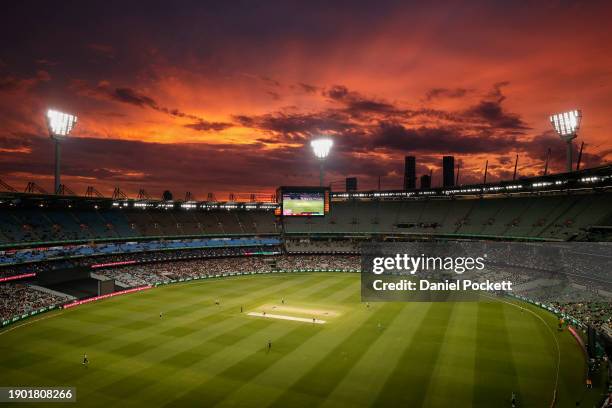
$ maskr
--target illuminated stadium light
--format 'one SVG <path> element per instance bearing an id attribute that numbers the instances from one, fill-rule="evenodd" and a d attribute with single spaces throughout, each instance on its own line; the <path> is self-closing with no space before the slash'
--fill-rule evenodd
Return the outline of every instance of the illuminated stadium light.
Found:
<path id="1" fill-rule="evenodd" d="M 320 186 L 323 187 L 324 171 L 324 167 L 323 165 L 324 161 L 328 156 L 333 145 L 333 140 L 328 138 L 319 138 L 311 141 L 311 146 L 313 150 L 315 156 L 319 159 L 320 163 Z"/>
<path id="2" fill-rule="evenodd" d="M 166 210 L 174 208 L 174 204 L 170 202 L 171 203 L 165 202 L 157 205 L 157 208 L 162 208 Z"/>
<path id="3" fill-rule="evenodd" d="M 61 138 L 69 135 L 69 134 L 75 126 L 77 121 L 77 116 L 69 114 L 50 109 L 47 113 L 47 122 L 49 130 L 51 137 L 56 138 Z"/>
<path id="4" fill-rule="evenodd" d="M 59 195 L 61 182 L 60 177 L 60 166 L 61 160 L 60 141 L 67 137 L 73 129 L 77 122 L 77 116 L 61 112 L 49 108 L 46 115 L 46 119 L 49 133 L 51 138 L 55 143 L 55 174 L 54 193 Z"/>
<path id="5" fill-rule="evenodd" d="M 567 145 L 567 172 L 571 172 L 573 159 L 572 158 L 573 148 L 572 144 L 577 135 L 581 123 L 582 113 L 580 110 L 571 110 L 573 111 L 564 112 L 550 116 L 550 121 L 553 127 L 563 141 L 565 141 Z"/>
<path id="6" fill-rule="evenodd" d="M 600 178 L 596 176 L 591 176 L 593 177 L 585 177 L 580 179 L 581 182 L 592 183 L 592 182 L 596 182 L 600 180 Z"/>
<path id="7" fill-rule="evenodd" d="M 311 141 L 311 146 L 316 157 L 320 159 L 324 159 L 328 156 L 332 146 L 333 146 L 333 140 L 326 138 L 322 138 Z"/>
<path id="8" fill-rule="evenodd" d="M 581 118 L 582 115 L 580 109 L 553 115 L 550 118 L 551 123 L 560 137 L 564 138 L 568 137 L 573 138 L 575 137 L 580 126 Z"/>
<path id="9" fill-rule="evenodd" d="M 535 182 L 537 183 L 532 183 L 532 187 L 538 188 L 539 187 L 545 187 L 549 186 L 553 184 L 552 182 Z"/>

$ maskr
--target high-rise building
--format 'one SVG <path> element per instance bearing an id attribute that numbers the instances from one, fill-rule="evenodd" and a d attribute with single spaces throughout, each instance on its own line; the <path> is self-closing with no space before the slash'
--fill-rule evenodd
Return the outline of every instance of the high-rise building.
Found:
<path id="1" fill-rule="evenodd" d="M 422 175 L 420 179 L 420 185 L 421 189 L 427 189 L 431 188 L 431 177 L 427 174 L 423 175 Z"/>
<path id="2" fill-rule="evenodd" d="M 405 156 L 405 162 L 404 185 L 404 190 L 416 189 L 416 160 L 414 156 Z"/>
<path id="3" fill-rule="evenodd" d="M 348 192 L 353 191 L 357 191 L 357 186 L 358 186 L 356 177 L 349 177 L 347 178 L 346 179 L 346 191 Z"/>
<path id="4" fill-rule="evenodd" d="M 455 182 L 454 177 L 454 156 L 443 156 L 443 187 L 450 187 L 454 186 Z"/>

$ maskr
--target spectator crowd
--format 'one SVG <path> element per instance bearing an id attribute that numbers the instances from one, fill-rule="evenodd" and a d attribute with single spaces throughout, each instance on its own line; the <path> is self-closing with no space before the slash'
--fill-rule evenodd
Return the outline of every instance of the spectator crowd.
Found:
<path id="1" fill-rule="evenodd" d="M 0 321 L 8 320 L 15 316 L 19 316 L 43 308 L 64 302 L 67 299 L 38 290 L 31 286 L 20 283 L 6 283 L 0 284 Z"/>

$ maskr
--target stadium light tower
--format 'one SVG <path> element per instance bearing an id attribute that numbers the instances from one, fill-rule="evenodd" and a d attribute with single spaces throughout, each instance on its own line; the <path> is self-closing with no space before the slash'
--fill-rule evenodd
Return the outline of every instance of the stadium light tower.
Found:
<path id="1" fill-rule="evenodd" d="M 573 145 L 573 140 L 577 137 L 577 133 L 581 123 L 582 113 L 579 109 L 553 115 L 550 118 L 551 123 L 562 140 L 566 142 L 567 146 L 567 172 L 571 172 L 573 159 L 572 157 Z"/>
<path id="2" fill-rule="evenodd" d="M 311 146 L 315 155 L 319 159 L 320 169 L 320 186 L 323 187 L 324 171 L 324 162 L 330 152 L 331 148 L 333 145 L 333 140 L 328 138 L 319 138 L 311 141 Z"/>
<path id="3" fill-rule="evenodd" d="M 55 194 L 59 194 L 61 181 L 60 180 L 60 144 L 69 134 L 76 124 L 77 120 L 77 116 L 49 109 L 46 116 L 49 133 L 51 138 L 55 143 L 55 181 L 54 190 Z"/>

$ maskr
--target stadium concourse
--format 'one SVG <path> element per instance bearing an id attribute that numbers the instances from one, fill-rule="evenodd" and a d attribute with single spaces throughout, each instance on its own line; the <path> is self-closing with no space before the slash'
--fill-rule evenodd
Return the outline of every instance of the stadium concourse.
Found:
<path id="1" fill-rule="evenodd" d="M 251 274 L 281 279 L 269 285 L 287 285 L 292 276 L 320 291 L 303 291 L 303 304 L 290 312 L 299 314 L 288 319 L 309 320 L 315 311 L 337 321 L 357 304 L 355 274 L 343 274 L 324 283 L 320 277 L 335 276 L 323 272 L 359 272 L 361 268 L 360 247 L 364 242 L 454 240 L 516 241 L 537 243 L 556 242 L 612 241 L 612 170 L 611 166 L 574 173 L 486 185 L 407 191 L 332 193 L 330 212 L 323 216 L 301 217 L 280 217 L 275 203 L 185 202 L 52 196 L 9 192 L 0 194 L 0 319 L 5 330 L 0 332 L 0 348 L 8 349 L 3 342 L 12 333 L 26 332 L 20 326 L 45 327 L 51 335 L 59 328 L 33 324 L 39 319 L 56 316 L 79 305 L 122 294 L 120 302 L 98 302 L 76 310 L 91 310 L 94 314 L 81 319 L 85 322 L 99 321 L 95 314 L 98 307 L 101 319 L 112 319 L 112 313 L 102 308 L 123 307 L 130 310 L 130 293 L 147 290 L 146 299 L 152 299 L 150 293 L 173 293 L 175 303 L 189 301 L 174 289 L 147 291 L 154 287 L 183 282 L 199 282 L 185 292 L 195 295 L 201 283 L 204 293 L 196 296 L 217 296 L 206 288 L 218 287 L 224 298 L 215 302 L 219 309 L 230 295 L 245 296 L 228 282 L 241 282 L 257 291 L 267 290 Z M 580 339 L 600 338 L 589 360 L 590 377 L 612 348 L 612 310 L 603 293 L 593 289 L 593 279 L 588 266 L 569 256 L 560 260 L 574 270 L 569 291 L 580 291 L 586 302 L 571 302 L 571 292 L 566 299 L 528 291 L 522 300 L 508 299 L 491 309 L 456 306 L 468 326 L 477 328 L 489 319 L 503 335 L 500 340 L 510 343 L 515 329 L 542 340 L 540 353 L 552 355 L 549 335 L 535 323 L 523 324 L 520 319 L 524 309 L 555 327 L 555 314 L 570 322 Z M 443 336 L 447 329 L 461 330 L 450 318 L 453 311 L 440 305 L 426 309 L 403 309 L 398 306 L 377 306 L 377 329 L 382 330 L 382 321 L 392 327 L 397 316 L 428 315 L 442 326 L 414 326 L 415 331 Z M 568 357 L 578 368 L 567 369 L 567 363 L 546 360 L 544 371 L 557 363 L 557 382 L 566 381 L 567 390 L 559 398 L 568 403 L 585 375 L 579 367 L 588 366 Z M 244 299 L 244 306 L 253 309 L 253 316 L 265 316 L 266 306 L 284 318 L 282 306 L 263 296 Z M 516 372 L 525 369 L 506 362 L 498 369 L 513 372 L 516 389 L 523 389 L 524 398 L 542 402 L 550 400 L 550 396 L 519 383 Z M 520 257 L 509 257 L 499 272 L 521 283 L 521 268 L 533 267 Z M 222 323 L 227 309 L 198 317 L 211 324 Z M 478 399 L 471 391 L 465 395 L 475 406 L 490 406 L 486 392 Z M 586 398 L 598 404 L 608 376 L 604 372 L 596 385 L 600 394 Z M 500 386 L 477 377 L 473 386 L 478 389 L 480 379 L 497 399 Z M 559 353 L 576 346 L 566 336 L 555 345 Z M 334 290 L 344 294 L 352 303 L 330 304 Z M 346 352 L 338 349 L 339 366 L 350 370 Z M 132 323 L 116 316 L 121 336 Z M 81 348 L 88 346 L 86 338 L 69 340 Z M 292 396 L 277 396 L 277 402 L 292 403 Z M 197 330 L 191 327 L 178 327 L 186 336 Z M 478 346 L 487 351 L 487 340 L 478 337 Z M 14 357 L 4 363 L 29 364 Z M 271 323 L 259 320 L 249 324 L 263 327 Z M 151 322 L 134 321 L 146 331 Z M 243 305 L 233 301 L 231 308 L 242 311 Z M 493 362 L 476 360 L 488 370 Z M 529 304 L 531 296 L 547 300 Z M 357 326 L 349 328 L 357 334 L 364 330 Z M 153 310 L 162 320 L 164 311 Z M 200 358 L 197 350 L 187 357 Z M 313 333 L 300 333 L 307 340 Z M 307 394 L 309 390 L 300 387 L 299 393 Z M 189 303 L 178 307 L 187 311 Z M 402 336 L 412 336 L 397 328 Z M 455 336 L 471 336 L 453 331 Z M 418 353 L 420 345 L 408 353 Z M 515 338 L 515 348 L 522 342 Z"/>

